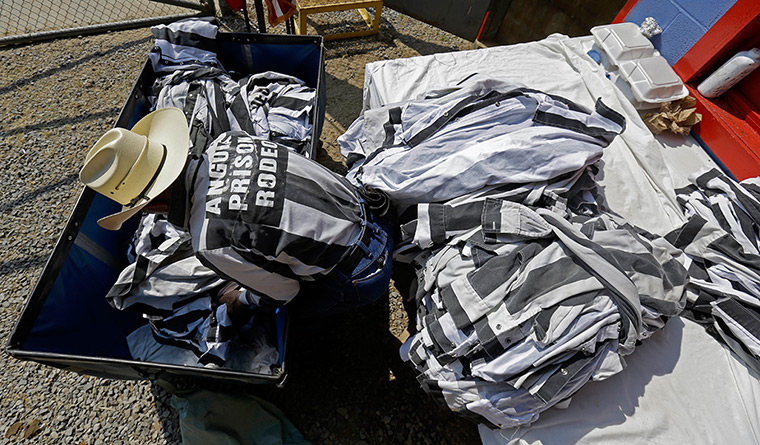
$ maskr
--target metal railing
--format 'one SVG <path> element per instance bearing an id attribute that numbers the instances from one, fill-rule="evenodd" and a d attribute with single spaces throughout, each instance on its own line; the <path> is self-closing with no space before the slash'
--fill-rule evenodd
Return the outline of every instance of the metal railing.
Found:
<path id="1" fill-rule="evenodd" d="M 149 26 L 160 23 L 165 23 L 192 16 L 214 14 L 214 6 L 212 0 L 68 0 L 62 1 L 40 0 L 0 0 L 0 46 L 27 43 L 36 41 Z"/>

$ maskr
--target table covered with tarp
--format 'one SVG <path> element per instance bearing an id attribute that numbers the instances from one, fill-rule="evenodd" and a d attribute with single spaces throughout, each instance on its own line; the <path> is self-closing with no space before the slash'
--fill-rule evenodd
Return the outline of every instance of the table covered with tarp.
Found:
<path id="1" fill-rule="evenodd" d="M 604 381 L 590 381 L 567 401 L 544 412 L 532 423 L 500 429 L 483 422 L 480 426 L 481 441 L 490 444 L 517 443 L 756 443 L 760 438 L 760 384 L 759 374 L 730 347 L 712 335 L 704 327 L 685 317 L 674 317 L 625 358 L 625 369 Z M 688 220 L 675 191 L 690 186 L 689 176 L 703 169 L 718 168 L 713 160 L 691 137 L 666 135 L 655 137 L 643 122 L 638 111 L 606 75 L 604 68 L 586 55 L 594 40 L 590 37 L 571 38 L 554 34 L 543 40 L 523 44 L 376 62 L 367 65 L 364 88 L 364 111 L 423 97 L 430 91 L 438 91 L 457 86 L 476 75 L 502 80 L 565 98 L 592 110 L 598 97 L 609 107 L 625 116 L 626 128 L 604 151 L 596 179 L 603 190 L 608 208 L 629 222 L 654 234 L 665 235 L 683 226 Z"/>

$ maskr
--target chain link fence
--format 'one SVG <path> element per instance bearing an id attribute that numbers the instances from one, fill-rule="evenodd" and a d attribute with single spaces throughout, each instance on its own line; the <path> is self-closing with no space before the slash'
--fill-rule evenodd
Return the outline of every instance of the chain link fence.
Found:
<path id="1" fill-rule="evenodd" d="M 48 39 L 147 26 L 197 15 L 213 15 L 214 8 L 212 0 L 49 0 L 0 0 L 0 46 Z"/>

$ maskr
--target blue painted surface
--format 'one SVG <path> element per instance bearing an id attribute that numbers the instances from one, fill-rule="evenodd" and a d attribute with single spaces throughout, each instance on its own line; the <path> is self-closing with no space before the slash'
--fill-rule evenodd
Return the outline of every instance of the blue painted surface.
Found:
<path id="1" fill-rule="evenodd" d="M 635 23 L 640 25 L 646 17 L 654 17 L 663 29 L 663 33 L 652 39 L 654 45 L 672 66 L 707 32 L 738 0 L 639 0 L 626 17 L 625 21 Z"/>

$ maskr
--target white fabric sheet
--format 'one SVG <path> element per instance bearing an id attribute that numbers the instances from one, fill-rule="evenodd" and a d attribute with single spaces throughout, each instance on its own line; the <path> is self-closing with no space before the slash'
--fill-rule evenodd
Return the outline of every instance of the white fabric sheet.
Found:
<path id="1" fill-rule="evenodd" d="M 554 408 L 541 414 L 538 421 L 527 427 L 494 431 L 480 426 L 481 440 L 488 445 L 592 443 L 597 444 L 664 444 L 760 443 L 760 376 L 746 367 L 727 349 L 706 333 L 703 328 L 689 321 L 675 318 L 627 358 L 628 368 L 605 381 L 589 383 L 573 397 L 567 409 Z M 367 65 L 365 73 L 364 109 L 424 96 L 425 91 L 443 88 L 476 73 L 492 76 L 564 97 L 591 108 L 598 97 L 627 118 L 627 129 L 604 151 L 601 182 L 610 209 L 637 225 L 653 232 L 664 234 L 684 223 L 684 217 L 675 199 L 674 189 L 688 184 L 687 175 L 712 162 L 692 138 L 665 135 L 656 139 L 646 127 L 633 106 L 586 54 L 592 43 L 592 37 L 569 38 L 558 34 L 540 41 L 501 47 L 375 62 Z"/>
<path id="2" fill-rule="evenodd" d="M 568 409 L 552 409 L 542 413 L 538 421 L 529 427 L 501 430 L 491 430 L 483 426 L 478 427 L 483 445 L 566 444 L 755 444 L 760 442 L 760 387 L 757 374 L 747 370 L 732 353 L 705 334 L 702 327 L 688 320 L 674 318 L 626 358 L 627 366 L 622 372 L 603 381 L 589 383 L 574 395 Z"/>

